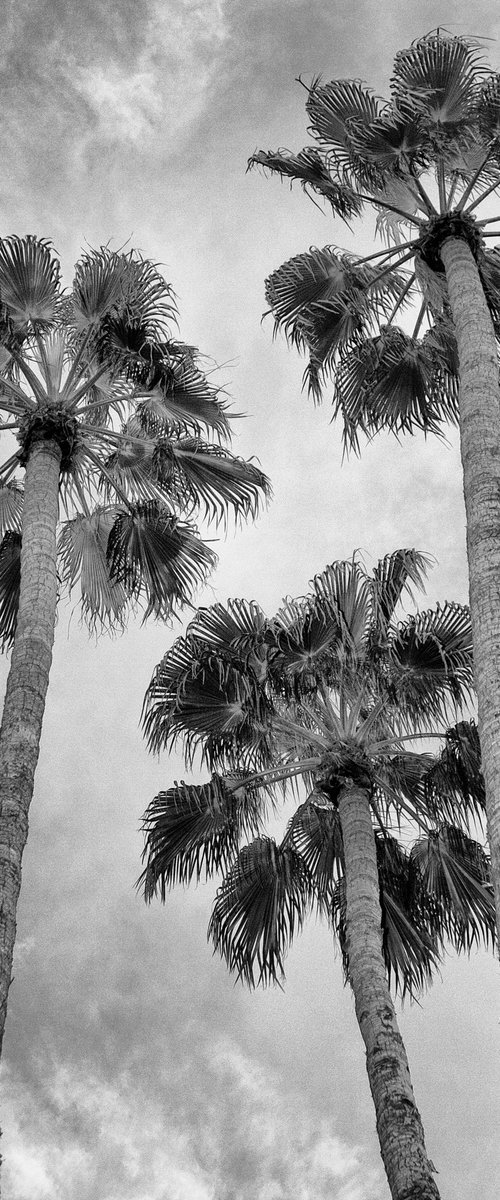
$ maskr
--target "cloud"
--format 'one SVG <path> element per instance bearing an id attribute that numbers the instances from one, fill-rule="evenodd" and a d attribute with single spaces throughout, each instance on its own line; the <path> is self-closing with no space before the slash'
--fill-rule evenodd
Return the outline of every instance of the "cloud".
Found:
<path id="1" fill-rule="evenodd" d="M 304 1099 L 287 1093 L 282 1082 L 263 1064 L 243 1053 L 234 1040 L 220 1037 L 175 1071 L 163 1064 L 163 1092 L 132 1071 L 124 1070 L 111 1086 L 98 1071 L 82 1064 L 55 1063 L 48 1072 L 44 1062 L 43 1108 L 11 1072 L 6 1075 L 5 1090 L 9 1098 L 3 1114 L 9 1129 L 9 1150 L 3 1178 L 10 1200 L 126 1200 L 284 1200 L 292 1194 L 295 1200 L 370 1200 L 381 1180 L 380 1172 L 368 1169 L 362 1151 L 336 1137 L 328 1120 L 315 1118 Z"/>
<path id="2" fill-rule="evenodd" d="M 67 62 L 64 73 L 96 117 L 95 135 L 117 142 L 142 144 L 149 138 L 161 136 L 163 145 L 172 149 L 179 135 L 192 124 L 203 107 L 205 95 L 216 69 L 218 54 L 227 34 L 223 6 L 218 0 L 180 0 L 167 6 L 157 1 L 151 4 L 145 20 L 141 24 L 139 41 L 133 64 L 120 57 L 80 64 L 76 58 Z"/>

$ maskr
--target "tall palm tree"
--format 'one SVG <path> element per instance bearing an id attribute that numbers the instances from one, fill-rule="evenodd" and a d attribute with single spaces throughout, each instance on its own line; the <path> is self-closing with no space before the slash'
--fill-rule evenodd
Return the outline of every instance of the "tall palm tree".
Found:
<path id="1" fill-rule="evenodd" d="M 371 436 L 379 430 L 440 432 L 445 421 L 459 421 L 466 510 L 471 612 L 479 719 L 498 931 L 500 927 L 500 510 L 500 449 L 498 341 L 500 334 L 500 251 L 487 242 L 500 236 L 500 219 L 481 205 L 500 189 L 500 75 L 485 66 L 478 42 L 437 29 L 396 54 L 388 102 L 381 101 L 361 81 L 340 79 L 326 84 L 316 80 L 308 90 L 306 107 L 315 144 L 295 154 L 285 150 L 256 153 L 249 161 L 293 181 L 330 203 L 333 213 L 349 224 L 370 208 L 376 215 L 376 228 L 387 247 L 364 258 L 329 246 L 294 257 L 267 279 L 267 298 L 276 322 L 294 345 L 310 354 L 305 378 L 316 400 L 332 376 L 334 412 L 343 419 L 346 445 L 357 447 L 360 432 Z"/>
<path id="2" fill-rule="evenodd" d="M 164 619 L 188 600 L 217 560 L 191 521 L 196 514 L 221 522 L 232 509 L 236 520 L 255 514 L 261 498 L 268 493 L 268 480 L 255 466 L 233 456 L 222 443 L 229 438 L 230 422 L 225 403 L 200 369 L 194 349 L 175 339 L 176 310 L 173 293 L 154 264 L 133 251 L 89 250 L 77 264 L 72 291 L 62 291 L 58 260 L 49 242 L 30 236 L 0 240 L 0 409 L 6 415 L 0 428 L 13 439 L 0 470 L 0 636 L 12 652 L 0 736 L 0 1046 L 3 1034 L 11 972 L 21 867 L 51 661 L 58 592 L 79 585 L 82 611 L 90 626 L 122 626 L 128 609 L 143 606 L 145 615 Z M 65 518 L 56 537 L 60 511 Z"/>
<path id="3" fill-rule="evenodd" d="M 371 576 L 357 559 L 332 565 L 314 579 L 309 596 L 287 601 L 272 621 L 254 603 L 238 600 L 201 610 L 157 667 L 146 698 L 145 729 L 153 751 L 182 744 L 190 768 L 198 752 L 213 776 L 203 784 L 177 783 L 157 796 L 145 814 L 145 869 L 142 879 L 147 900 L 174 884 L 223 872 L 208 932 L 230 968 L 251 985 L 280 979 L 287 949 L 312 906 L 328 918 L 340 944 L 363 1040 L 382 1156 L 393 1198 L 438 1197 L 389 986 L 414 993 L 429 980 L 447 941 L 459 950 L 494 937 L 494 908 L 485 852 L 474 839 L 471 823 L 481 817 L 484 803 L 475 730 L 462 721 L 450 732 L 440 756 L 422 750 L 422 738 L 435 736 L 450 710 L 456 718 L 473 685 L 469 610 L 452 603 L 398 621 L 400 599 L 413 585 L 422 586 L 427 560 L 415 551 L 401 550 L 382 559 Z M 264 833 L 266 809 L 289 795 L 296 805 L 280 845 Z M 410 849 L 409 835 L 412 825 L 419 835 Z"/>

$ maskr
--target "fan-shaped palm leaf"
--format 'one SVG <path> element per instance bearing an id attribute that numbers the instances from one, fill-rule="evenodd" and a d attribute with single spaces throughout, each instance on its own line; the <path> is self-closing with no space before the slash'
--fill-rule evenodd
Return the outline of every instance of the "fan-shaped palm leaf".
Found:
<path id="1" fill-rule="evenodd" d="M 260 682 L 264 682 L 266 671 L 266 642 L 268 634 L 268 622 L 263 612 L 258 604 L 241 599 L 228 600 L 226 605 L 218 603 L 208 608 L 199 609 L 195 617 L 188 627 L 189 636 L 218 652 L 234 656 L 239 664 L 241 660 Z"/>
<path id="2" fill-rule="evenodd" d="M 156 669 L 146 695 L 144 725 L 149 744 L 154 751 L 175 746 L 179 739 L 184 740 L 187 760 L 191 765 L 197 749 L 202 751 L 202 756 L 212 769 L 233 760 L 242 764 L 247 759 L 259 765 L 268 765 L 269 752 L 267 745 L 270 706 L 259 680 L 242 655 L 234 663 L 228 655 L 221 658 L 214 649 L 202 641 L 189 636 L 177 641 Z"/>
<path id="3" fill-rule="evenodd" d="M 406 748 L 398 753 L 391 753 L 391 743 L 398 744 L 390 725 L 389 749 L 383 741 L 384 731 L 381 731 L 382 749 L 378 751 L 375 733 L 371 750 L 374 757 L 373 774 L 375 791 L 372 800 L 372 805 L 378 816 L 378 822 L 382 828 L 396 824 L 400 826 L 402 821 L 417 822 L 419 826 L 427 828 L 434 817 L 435 808 L 429 801 L 429 793 L 427 777 L 435 762 L 435 758 L 430 753 L 413 751 Z"/>
<path id="4" fill-rule="evenodd" d="M 192 438 L 180 438 L 160 443 L 155 451 L 154 464 L 158 479 L 167 489 L 172 486 L 178 503 L 190 511 L 196 506 L 203 504 L 206 520 L 218 522 L 226 522 L 228 509 L 232 508 L 236 520 L 251 516 L 256 516 L 262 496 L 269 496 L 270 490 L 266 477 L 254 464 L 234 456 L 221 447 L 206 444 Z"/>
<path id="5" fill-rule="evenodd" d="M 319 80 L 310 87 L 306 108 L 311 124 L 311 130 L 322 144 L 327 146 L 337 166 L 347 175 L 351 171 L 355 172 L 360 166 L 352 152 L 351 131 L 356 131 L 372 123 L 378 116 L 380 109 L 378 101 L 364 84 L 356 80 L 339 80 L 322 85 Z"/>
<path id="6" fill-rule="evenodd" d="M 244 777 L 214 775 L 209 782 L 201 785 L 189 785 L 183 782 L 157 795 L 146 811 L 143 826 L 147 838 L 143 858 L 147 860 L 145 871 L 138 883 L 144 885 L 146 899 L 150 901 L 157 892 L 165 900 L 166 889 L 177 883 L 188 884 L 194 876 L 197 881 L 210 878 L 220 870 L 228 870 L 237 853 L 242 837 L 256 835 L 259 831 L 265 803 L 265 794 L 255 785 L 246 785 Z"/>
<path id="7" fill-rule="evenodd" d="M 471 822 L 483 822 L 485 813 L 485 796 L 484 781 L 481 769 L 481 759 L 479 737 L 476 725 L 470 721 L 461 721 L 446 732 L 444 746 L 425 778 L 425 785 L 428 805 L 435 819 L 444 819 L 448 824 L 460 819 L 466 830 L 470 830 Z"/>
<path id="8" fill-rule="evenodd" d="M 500 137 L 500 73 L 491 73 L 481 87 L 476 101 L 477 117 L 480 131 L 487 144 L 493 144 L 495 157 L 498 162 L 498 145 Z"/>
<path id="9" fill-rule="evenodd" d="M 376 565 L 370 583 L 373 604 L 372 611 L 373 632 L 372 637 L 375 644 L 378 638 L 384 638 L 387 633 L 387 628 L 404 593 L 412 597 L 412 585 L 423 592 L 428 569 L 431 561 L 428 556 L 413 549 L 400 549 L 383 557 Z"/>
<path id="10" fill-rule="evenodd" d="M 54 319 L 60 297 L 60 268 L 49 241 L 29 235 L 25 237 L 12 236 L 0 240 L 0 302 L 6 309 L 10 320 L 17 326 L 30 326 L 35 329 L 44 328 Z"/>
<path id="11" fill-rule="evenodd" d="M 397 840 L 384 832 L 376 836 L 381 895 L 383 946 L 389 982 L 393 979 L 395 988 L 403 994 L 415 995 L 429 983 L 439 963 L 439 949 L 437 941 L 429 930 L 428 914 L 423 903 L 411 856 Z"/>
<path id="12" fill-rule="evenodd" d="M 399 111 L 388 106 L 369 124 L 351 124 L 349 132 L 349 141 L 355 154 L 368 163 L 372 163 L 374 173 L 383 177 L 389 172 L 396 172 L 399 167 L 423 167 L 427 161 L 422 134 L 422 122 L 418 115 L 412 119 Z M 415 212 L 414 198 L 409 207 L 409 216 Z M 403 203 L 403 209 L 407 211 Z"/>
<path id="13" fill-rule="evenodd" d="M 71 591 L 78 579 L 80 583 L 82 610 L 84 617 L 92 628 L 99 623 L 112 628 L 117 625 L 122 626 L 124 621 L 124 611 L 128 598 L 127 592 L 122 584 L 111 576 L 107 553 L 109 536 L 117 518 L 117 511 L 115 507 L 95 509 L 89 516 L 81 513 L 64 523 L 58 541 L 58 550 L 62 583 Z"/>
<path id="14" fill-rule="evenodd" d="M 352 560 L 339 561 L 331 564 L 322 572 L 315 576 L 311 583 L 316 605 L 322 613 L 334 615 L 341 626 L 345 651 L 349 647 L 355 654 L 360 652 L 367 635 L 372 613 L 372 591 L 368 575 L 357 558 L 353 556 Z"/>
<path id="15" fill-rule="evenodd" d="M 123 256 L 111 251 L 105 246 L 98 250 L 90 250 L 76 263 L 72 292 L 72 299 L 77 329 L 86 329 L 102 321 L 104 317 L 117 308 L 122 292 L 122 282 L 125 271 L 125 260 Z"/>
<path id="16" fill-rule="evenodd" d="M 402 624 L 391 641 L 389 652 L 391 682 L 394 687 L 398 702 L 414 720 L 428 717 L 432 721 L 443 717 L 446 703 L 451 701 L 459 705 L 473 692 L 472 640 L 469 609 L 463 606 L 447 602 L 444 606 L 437 605 L 436 609 L 421 613 Z"/>
<path id="17" fill-rule="evenodd" d="M 411 105 L 437 126 L 455 125 L 469 118 L 478 83 L 485 72 L 479 65 L 482 56 L 479 45 L 471 40 L 455 36 L 447 36 L 440 30 L 415 41 L 409 49 L 398 52 L 395 59 L 391 87 L 396 103 L 405 106 Z"/>
<path id="18" fill-rule="evenodd" d="M 343 845 L 338 810 L 328 801 L 317 791 L 310 794 L 306 802 L 299 806 L 288 824 L 285 841 L 293 846 L 306 865 L 319 903 L 322 910 L 331 905 L 335 885 L 343 874 Z"/>
<path id="19" fill-rule="evenodd" d="M 273 152 L 260 151 L 249 159 L 249 166 L 260 165 L 266 170 L 279 174 L 283 178 L 289 178 L 293 181 L 298 180 L 306 192 L 309 188 L 329 201 L 335 214 L 347 222 L 353 217 L 361 214 L 363 203 L 353 190 L 346 184 L 334 180 L 317 150 L 311 147 L 302 149 L 296 156 L 284 149 Z"/>
<path id="20" fill-rule="evenodd" d="M 163 358 L 155 367 L 153 390 L 144 395 L 137 406 L 136 413 L 147 432 L 156 435 L 192 431 L 198 435 L 205 430 L 225 439 L 229 436 L 229 422 L 224 402 L 220 400 L 218 390 L 210 387 L 206 378 L 191 360 L 174 361 Z"/>
<path id="21" fill-rule="evenodd" d="M 411 859 L 420 875 L 423 890 L 438 906 L 435 917 L 436 929 L 441 937 L 445 937 L 459 950 L 469 950 L 481 941 L 488 945 L 494 943 L 495 915 L 492 887 L 489 881 L 488 860 L 481 846 L 455 827 L 444 825 L 416 843 L 411 850 Z"/>
<path id="22" fill-rule="evenodd" d="M 14 640 L 17 624 L 21 575 L 21 534 L 17 531 L 10 530 L 4 533 L 0 545 L 0 637 L 3 649 L 10 648 Z"/>
<path id="23" fill-rule="evenodd" d="M 334 416 L 341 415 L 344 422 L 344 439 L 346 446 L 358 450 L 358 431 L 370 436 L 384 428 L 396 433 L 418 429 L 439 434 L 444 421 L 458 420 L 458 379 L 447 371 L 445 364 L 437 359 L 435 344 L 411 337 L 398 327 L 386 326 L 376 337 L 366 340 L 347 355 L 341 357 L 335 374 L 334 387 Z"/>
<path id="24" fill-rule="evenodd" d="M 21 532 L 22 517 L 24 494 L 23 490 L 20 485 L 14 482 L 10 482 L 0 487 L 0 539 L 3 539 L 6 532 L 10 531 Z"/>
<path id="25" fill-rule="evenodd" d="M 276 982 L 284 977 L 284 957 L 296 931 L 300 930 L 311 905 L 313 893 L 310 877 L 303 860 L 290 846 L 279 846 L 270 838 L 259 838 L 241 851 L 217 893 L 209 926 L 209 936 L 230 967 L 251 986 Z"/>
<path id="26" fill-rule="evenodd" d="M 168 619 L 171 614 L 174 602 L 191 597 L 194 591 L 206 578 L 215 565 L 216 557 L 191 527 L 180 523 L 168 508 L 153 503 L 137 506 L 130 511 L 120 513 L 116 518 L 108 539 L 107 553 L 111 577 L 117 582 L 122 584 L 129 595 L 145 604 L 144 620 L 151 615 Z"/>
<path id="27" fill-rule="evenodd" d="M 305 694 L 317 688 L 318 680 L 328 676 L 331 660 L 338 664 L 339 649 L 342 645 L 342 626 L 338 614 L 305 601 L 287 601 L 279 611 L 271 624 L 275 652 L 270 659 L 271 676 L 278 692 L 282 690 L 286 696 Z"/>

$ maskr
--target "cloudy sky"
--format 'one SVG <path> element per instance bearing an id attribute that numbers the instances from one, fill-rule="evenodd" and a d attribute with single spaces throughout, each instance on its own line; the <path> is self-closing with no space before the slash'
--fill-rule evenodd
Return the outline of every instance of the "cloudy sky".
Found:
<path id="1" fill-rule="evenodd" d="M 312 245 L 339 244 L 368 250 L 374 231 L 367 225 L 351 237 L 301 194 L 244 169 L 252 150 L 307 145 L 304 93 L 296 77 L 362 77 L 384 94 L 395 51 L 438 24 L 487 39 L 492 66 L 500 70 L 500 21 L 493 0 L 471 4 L 417 0 L 408 5 L 355 0 L 111 0 L 7 0 L 2 27 L 0 234 L 34 232 L 54 240 L 68 280 L 82 244 L 129 243 L 161 263 L 179 298 L 181 336 L 222 365 L 218 376 L 247 420 L 235 423 L 235 452 L 256 456 L 272 479 L 275 500 L 256 525 L 219 544 L 220 566 L 202 601 L 251 596 L 271 615 L 285 594 L 302 594 L 313 574 L 359 547 L 369 559 L 411 544 L 437 558 L 424 605 L 467 598 L 463 507 L 457 445 L 376 439 L 358 460 L 345 461 L 327 405 L 315 410 L 301 391 L 302 364 L 262 321 L 264 277 L 286 259 Z M 250 994 L 232 980 L 205 942 L 213 886 L 172 893 L 166 906 L 145 907 L 133 888 L 140 869 L 140 816 L 150 799 L 184 772 L 180 761 L 148 757 L 139 729 L 140 704 L 151 673 L 175 634 L 164 627 L 131 625 L 123 637 L 90 641 L 70 608 L 61 610 L 23 881 L 17 952 L 5 1041 L 2 1115 L 5 1200 L 286 1200 L 386 1200 L 355 1009 L 326 929 L 312 922 L 290 954 L 286 988 Z M 494 1200 L 499 1192 L 498 967 L 481 953 L 468 962 L 450 957 L 422 1005 L 405 1006 L 401 1019 L 416 1091 L 443 1200 Z"/>

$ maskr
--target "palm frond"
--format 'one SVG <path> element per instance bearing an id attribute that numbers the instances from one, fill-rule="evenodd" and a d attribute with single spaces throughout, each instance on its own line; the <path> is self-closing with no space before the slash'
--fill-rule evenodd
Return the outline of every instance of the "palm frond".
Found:
<path id="1" fill-rule="evenodd" d="M 314 147 L 306 147 L 296 155 L 285 149 L 280 149 L 276 152 L 257 151 L 249 160 L 249 167 L 257 165 L 272 173 L 277 173 L 283 178 L 290 178 L 291 182 L 298 181 L 306 192 L 310 189 L 330 202 L 333 212 L 347 223 L 352 217 L 360 215 L 363 207 L 363 202 L 348 184 L 333 179 L 331 173 L 320 154 Z"/>
<path id="2" fill-rule="evenodd" d="M 481 769 L 481 754 L 478 730 L 473 721 L 461 721 L 445 732 L 445 745 L 424 778 L 428 805 L 435 821 L 457 824 L 459 820 L 463 823 L 466 832 L 470 832 L 470 823 L 485 824 L 485 796 L 484 781 Z"/>
<path id="3" fill-rule="evenodd" d="M 220 439 L 228 439 L 230 432 L 229 416 L 226 403 L 221 399 L 219 390 L 210 386 L 206 378 L 187 349 L 176 347 L 174 358 L 166 348 L 166 352 L 160 349 L 143 378 L 149 389 L 141 398 L 136 410 L 137 416 L 149 434 L 158 435 L 192 432 L 199 437 L 204 431 L 215 434 Z"/>
<path id="4" fill-rule="evenodd" d="M 403 276 L 394 271 L 382 273 L 372 266 L 355 260 L 347 254 L 339 254 L 334 247 L 312 248 L 309 253 L 296 256 L 273 273 L 266 282 L 266 297 L 275 318 L 275 331 L 282 328 L 287 340 L 301 350 L 308 349 L 311 360 L 305 374 L 310 390 L 318 401 L 321 396 L 321 378 L 331 370 L 338 356 L 358 345 L 369 335 L 373 324 L 388 316 L 405 289 L 406 282 Z"/>
<path id="5" fill-rule="evenodd" d="M 389 985 L 398 993 L 415 997 L 428 985 L 439 966 L 439 948 L 435 937 L 429 930 L 426 917 L 415 891 L 415 873 L 409 855 L 396 839 L 385 833 L 376 833 L 376 842 L 380 889 L 382 951 Z M 349 962 L 347 942 L 347 916 L 345 878 L 341 878 L 335 886 L 331 911 L 332 923 L 341 948 L 345 979 L 349 981 Z"/>
<path id="6" fill-rule="evenodd" d="M 347 446 L 357 450 L 359 430 L 370 437 L 384 428 L 396 434 L 420 430 L 426 433 L 440 434 L 443 421 L 458 421 L 458 377 L 449 372 L 434 343 L 429 340 L 413 338 L 397 327 L 387 325 L 373 339 L 368 339 L 340 358 L 334 380 L 334 417 L 340 414 L 344 422 L 344 439 Z"/>
<path id="7" fill-rule="evenodd" d="M 201 751 L 203 758 L 212 769 L 225 765 L 245 767 L 249 763 L 257 768 L 269 763 L 268 732 L 271 707 L 258 677 L 244 653 L 239 656 L 222 654 L 218 647 L 189 635 L 176 640 L 154 673 L 145 698 L 144 729 L 150 748 L 155 752 L 172 748 L 181 740 L 184 745 L 186 761 L 191 766 L 196 752 Z"/>
<path id="8" fill-rule="evenodd" d="M 486 144 L 491 144 L 495 147 L 494 155 L 498 163 L 498 149 L 500 138 L 500 73 L 490 73 L 480 88 L 476 103 L 477 117 L 480 131 Z"/>
<path id="9" fill-rule="evenodd" d="M 29 235 L 22 238 L 14 235 L 0 240 L 0 300 L 14 326 L 29 327 L 37 331 L 46 327 L 54 320 L 60 295 L 60 267 L 49 241 Z"/>
<path id="10" fill-rule="evenodd" d="M 309 874 L 301 857 L 289 846 L 278 846 L 271 838 L 259 838 L 239 851 L 238 857 L 218 890 L 209 926 L 209 937 L 230 968 L 251 987 L 277 982 L 284 978 L 284 958 L 296 932 L 300 931 L 311 904 L 313 895 Z"/>
<path id="11" fill-rule="evenodd" d="M 170 333 L 170 324 L 176 320 L 176 308 L 171 289 L 154 264 L 133 251 L 126 254 L 110 250 L 107 246 L 88 251 L 76 265 L 72 296 L 77 325 L 84 329 L 90 325 L 96 328 L 97 338 L 95 353 L 100 346 L 99 358 L 107 350 L 125 351 L 130 348 L 127 339 L 130 331 L 136 337 L 139 330 L 139 344 L 150 338 L 164 337 Z"/>
<path id="12" fill-rule="evenodd" d="M 406 174 L 409 166 L 422 168 L 427 165 L 428 159 L 420 116 L 409 117 L 395 108 L 388 106 L 368 124 L 350 125 L 349 141 L 356 156 L 372 165 L 374 173 L 380 174 L 383 180 L 386 174 L 402 169 Z M 409 216 L 415 212 L 415 204 L 410 199 Z M 402 204 L 404 211 L 408 211 L 406 203 Z"/>
<path id="13" fill-rule="evenodd" d="M 122 292 L 122 282 L 125 270 L 125 263 L 123 257 L 105 247 L 90 250 L 76 263 L 72 294 L 72 301 L 77 329 L 85 330 L 90 326 L 95 326 L 111 312 L 116 311 Z"/>
<path id="14" fill-rule="evenodd" d="M 400 549 L 385 556 L 379 560 L 370 579 L 373 601 L 373 637 L 383 637 L 398 605 L 404 593 L 412 597 L 412 585 L 423 592 L 427 571 L 431 561 L 428 556 L 413 549 Z"/>
<path id="15" fill-rule="evenodd" d="M 434 815 L 434 807 L 429 800 L 428 776 L 435 763 L 435 758 L 429 753 L 420 753 L 406 749 L 395 754 L 386 750 L 376 755 L 374 769 L 375 794 L 373 798 L 373 805 L 382 821 L 393 824 L 395 819 L 399 825 L 403 819 L 427 828 Z"/>
<path id="16" fill-rule="evenodd" d="M 282 327 L 288 340 L 300 346 L 305 341 L 297 320 L 311 305 L 333 300 L 347 288 L 347 277 L 345 268 L 334 247 L 324 247 L 323 249 L 311 248 L 308 253 L 295 256 L 275 271 L 266 281 L 266 297 L 275 318 L 275 331 Z"/>
<path id="17" fill-rule="evenodd" d="M 320 679 L 328 679 L 338 663 L 339 651 L 342 647 L 343 631 L 339 615 L 332 611 L 328 612 L 306 599 L 302 602 L 290 600 L 284 603 L 271 623 L 272 634 L 275 651 L 270 660 L 270 674 L 275 688 L 289 698 L 293 695 L 307 694 L 311 689 L 315 691 Z"/>
<path id="18" fill-rule="evenodd" d="M 406 107 L 410 104 L 429 121 L 438 126 L 452 126 L 469 119 L 475 98 L 477 85 L 484 76 L 484 68 L 479 66 L 482 55 L 479 43 L 462 37 L 449 36 L 438 30 L 414 42 L 408 49 L 399 51 L 395 58 L 391 88 L 396 104 Z"/>
<path id="19" fill-rule="evenodd" d="M 411 856 L 393 837 L 383 833 L 376 836 L 382 918 L 383 950 L 389 983 L 393 982 L 395 990 L 414 997 L 428 985 L 439 966 L 440 957 L 438 944 L 428 923 L 427 915 L 423 906 Z"/>
<path id="20" fill-rule="evenodd" d="M 371 620 L 371 590 L 369 577 L 357 558 L 354 556 L 349 560 L 334 562 L 312 579 L 312 587 L 315 600 L 321 611 L 334 615 L 342 628 L 344 648 L 350 648 L 356 653 L 360 653 L 368 633 Z"/>
<path id="21" fill-rule="evenodd" d="M 20 533 L 21 531 L 24 495 L 24 492 L 22 487 L 15 481 L 0 485 L 0 539 L 3 539 L 5 534 L 9 531 Z"/>
<path id="22" fill-rule="evenodd" d="M 320 793 L 312 792 L 306 801 L 297 808 L 287 827 L 285 842 L 293 846 L 307 867 L 318 902 L 322 910 L 331 903 L 335 885 L 343 873 L 343 843 L 338 811 L 330 802 L 321 803 L 322 798 Z"/>
<path id="23" fill-rule="evenodd" d="M 412 848 L 411 859 L 419 873 L 423 890 L 434 906 L 434 920 L 436 932 L 442 940 L 448 940 L 459 952 L 464 949 L 468 952 L 482 941 L 486 946 L 495 944 L 495 912 L 488 860 L 481 846 L 454 826 L 444 825 L 420 840 Z"/>
<path id="24" fill-rule="evenodd" d="M 208 608 L 199 609 L 188 627 L 189 637 L 203 643 L 217 652 L 222 652 L 235 657 L 237 664 L 244 663 L 261 682 L 265 679 L 266 667 L 265 657 L 268 622 L 263 612 L 255 602 L 242 599 L 231 599 L 225 605 L 218 603 Z"/>
<path id="25" fill-rule="evenodd" d="M 58 550 L 61 579 L 70 592 L 78 580 L 80 584 L 82 614 L 92 630 L 97 625 L 110 629 L 123 626 L 126 605 L 128 600 L 127 592 L 120 582 L 112 578 L 107 555 L 109 536 L 116 520 L 117 512 L 115 507 L 97 509 L 89 515 L 81 513 L 64 523 L 58 541 Z"/>
<path id="26" fill-rule="evenodd" d="M 469 610 L 466 606 L 447 602 L 431 610 L 418 614 L 401 624 L 391 640 L 389 651 L 391 678 L 398 704 L 403 706 L 417 722 L 425 717 L 426 711 L 430 720 L 445 717 L 448 704 L 460 707 L 471 697 L 473 686 L 472 640 Z"/>
<path id="27" fill-rule="evenodd" d="M 19 532 L 10 530 L 4 533 L 0 545 L 0 637 L 2 644 L 2 650 L 10 649 L 14 641 L 17 625 L 21 576 L 21 536 Z"/>
<path id="28" fill-rule="evenodd" d="M 201 442 L 194 438 L 179 438 L 159 441 L 155 450 L 153 464 L 158 480 L 168 492 L 171 487 L 177 504 L 190 513 L 195 509 L 202 509 L 205 520 L 226 523 L 228 510 L 232 509 L 235 520 L 256 516 L 262 499 L 270 496 L 270 482 L 261 470 L 251 462 L 236 457 L 222 447 Z"/>
<path id="29" fill-rule="evenodd" d="M 306 109 L 311 122 L 310 130 L 322 145 L 326 146 L 337 167 L 348 180 L 351 173 L 362 180 L 367 177 L 362 165 L 353 151 L 352 134 L 369 125 L 378 117 L 380 110 L 379 102 L 362 82 L 357 80 L 337 80 L 322 85 L 319 80 L 313 83 L 309 91 Z"/>
<path id="30" fill-rule="evenodd" d="M 188 884 L 194 877 L 197 881 L 210 878 L 221 870 L 227 871 L 238 852 L 241 839 L 245 836 L 255 836 L 260 830 L 266 797 L 256 785 L 247 785 L 244 777 L 214 775 L 208 783 L 194 785 L 181 782 L 157 795 L 146 811 L 143 823 L 146 844 L 143 856 L 146 866 L 139 882 L 144 886 L 145 899 L 150 901 L 156 893 L 164 901 L 167 889 L 177 883 Z"/>
<path id="31" fill-rule="evenodd" d="M 138 504 L 129 511 L 119 513 L 109 534 L 107 552 L 111 578 L 122 585 L 130 596 L 144 605 L 144 621 L 153 614 L 156 618 L 169 619 L 175 606 L 182 606 L 205 580 L 217 561 L 214 553 L 200 538 L 194 528 L 181 523 L 167 507 L 153 502 L 148 504 Z"/>

